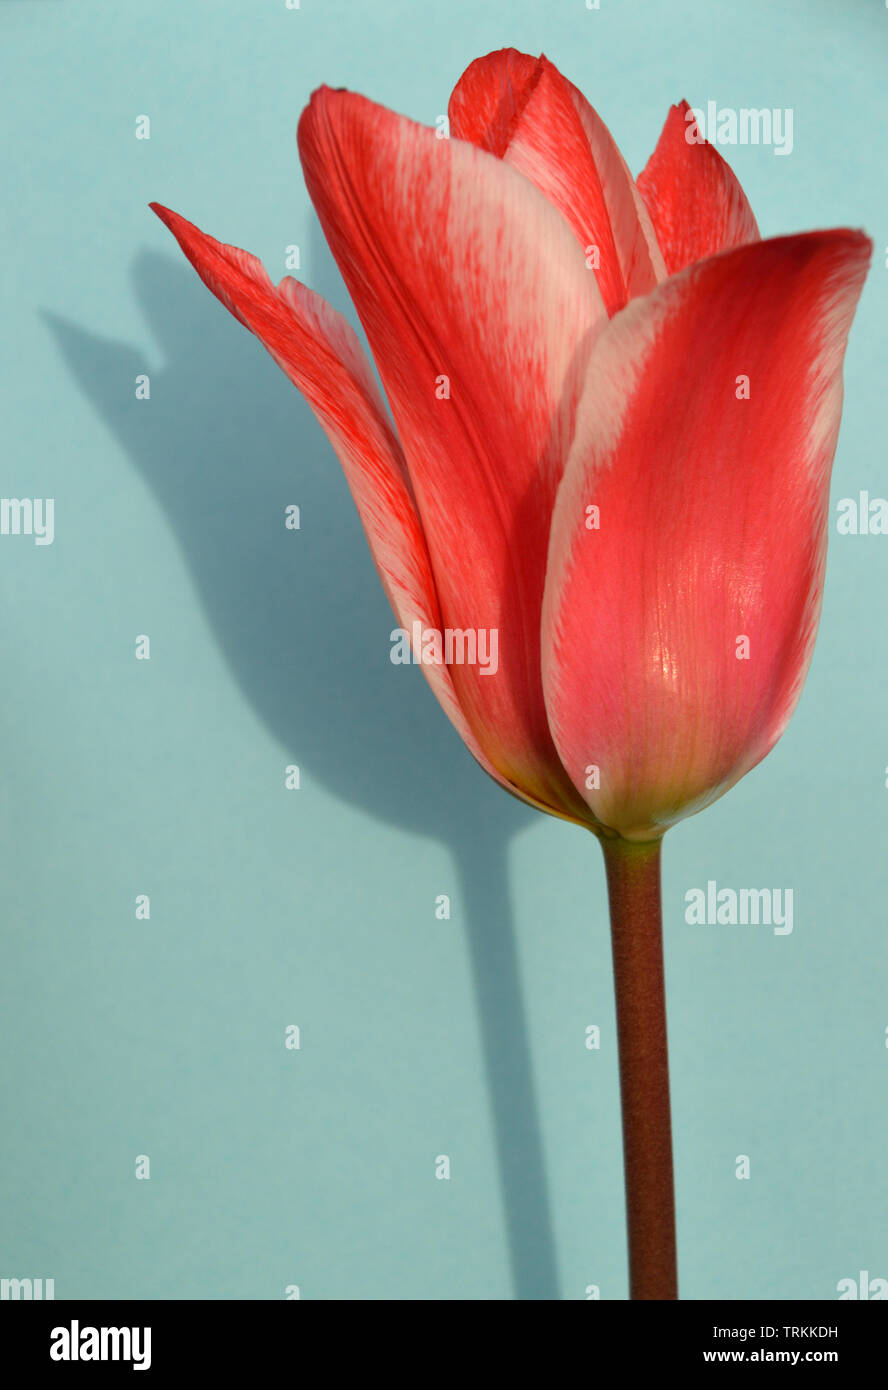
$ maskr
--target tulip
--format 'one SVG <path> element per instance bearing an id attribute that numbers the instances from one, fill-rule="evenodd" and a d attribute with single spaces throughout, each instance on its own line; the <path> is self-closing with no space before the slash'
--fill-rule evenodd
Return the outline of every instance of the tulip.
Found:
<path id="1" fill-rule="evenodd" d="M 386 593 L 405 632 L 497 632 L 496 675 L 471 662 L 427 660 L 422 669 L 445 712 L 482 768 L 505 789 L 542 811 L 588 827 L 604 848 L 612 921 L 625 1152 L 631 1298 L 677 1298 L 658 849 L 667 828 L 718 798 L 767 754 L 788 724 L 811 660 L 824 578 L 829 480 L 841 409 L 842 356 L 872 248 L 863 233 L 839 228 L 763 240 L 740 184 L 718 152 L 700 139 L 687 104 L 671 108 L 655 151 L 636 182 L 597 112 L 548 60 L 506 50 L 472 62 L 449 101 L 449 139 L 348 91 L 320 88 L 301 117 L 298 139 L 307 188 L 369 340 L 391 415 L 353 329 L 328 303 L 290 277 L 275 286 L 255 257 L 208 236 L 176 213 L 152 203 L 210 289 L 262 343 L 307 399 L 340 458 Z"/>

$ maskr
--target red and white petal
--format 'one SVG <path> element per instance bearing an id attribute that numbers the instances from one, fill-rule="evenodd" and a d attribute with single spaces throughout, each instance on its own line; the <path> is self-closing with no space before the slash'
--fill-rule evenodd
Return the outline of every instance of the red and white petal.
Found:
<path id="1" fill-rule="evenodd" d="M 448 140 L 355 94 L 323 88 L 315 94 L 299 125 L 299 143 L 308 189 L 367 334 L 393 413 L 429 551 L 444 628 L 498 633 L 498 668 L 453 663 L 450 671 L 461 707 L 487 756 L 507 780 L 543 804 L 587 815 L 557 759 L 546 720 L 539 661 L 540 619 L 551 509 L 570 441 L 588 353 L 607 316 L 594 279 L 586 269 L 583 253 L 560 215 L 524 177 L 490 154 L 462 140 Z"/>
<path id="2" fill-rule="evenodd" d="M 241 323 L 257 336 L 280 367 L 305 396 L 338 455 L 361 520 L 375 564 L 399 625 L 412 634 L 414 621 L 426 628 L 440 628 L 440 613 L 426 544 L 412 496 L 400 448 L 358 338 L 346 320 L 317 294 L 289 277 L 276 288 L 259 260 L 238 248 L 220 243 L 177 214 L 157 204 L 152 204 L 208 287 Z M 537 805 L 501 775 L 481 747 L 462 712 L 447 666 L 423 663 L 422 670 L 447 715 L 481 766 L 508 790 Z"/>
<path id="3" fill-rule="evenodd" d="M 609 316 L 624 306 L 629 299 L 646 293 L 665 277 L 666 269 L 645 204 L 609 130 L 579 90 L 544 56 L 536 59 L 510 48 L 473 61 L 454 89 L 449 106 L 451 135 L 474 143 L 510 163 L 532 181 L 560 211 L 591 258 Z"/>
<path id="4" fill-rule="evenodd" d="M 829 478 L 842 404 L 841 366 L 848 332 L 872 248 L 862 232 L 835 230 L 757 242 L 696 263 L 612 320 L 593 352 L 575 440 L 555 508 L 543 616 L 543 676 L 551 730 L 565 766 L 600 821 L 631 839 L 650 839 L 722 794 L 769 751 L 791 718 L 810 660 L 819 614 L 826 548 Z M 586 529 L 587 506 L 598 506 L 600 529 Z M 600 787 L 586 790 L 586 767 L 598 767 Z"/>
<path id="5" fill-rule="evenodd" d="M 726 249 L 760 240 L 760 233 L 750 205 L 732 169 L 713 146 L 701 138 L 687 101 L 671 107 L 656 147 L 637 182 L 649 214 L 670 275 L 691 264 Z"/>

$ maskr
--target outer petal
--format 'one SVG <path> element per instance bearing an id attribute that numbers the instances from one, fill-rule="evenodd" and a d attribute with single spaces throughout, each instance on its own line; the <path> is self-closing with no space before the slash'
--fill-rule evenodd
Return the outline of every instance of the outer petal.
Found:
<path id="1" fill-rule="evenodd" d="M 557 759 L 546 719 L 540 672 L 540 616 L 551 510 L 572 434 L 584 363 L 607 314 L 581 251 L 565 223 L 531 184 L 503 162 L 461 140 L 437 140 L 435 133 L 353 94 L 320 89 L 301 119 L 298 139 L 310 194 L 365 327 L 394 415 L 430 553 L 444 628 L 498 636 L 498 665 L 452 664 L 451 674 L 461 706 L 481 746 L 504 777 L 540 802 L 573 814 L 588 815 Z"/>
<path id="2" fill-rule="evenodd" d="M 638 187 L 648 209 L 670 275 L 697 261 L 726 249 L 760 240 L 760 232 L 746 196 L 731 168 L 712 145 L 699 139 L 699 131 L 686 100 L 670 109 L 656 148 L 638 179 Z"/>
<path id="3" fill-rule="evenodd" d="M 426 545 L 407 478 L 400 445 L 392 429 L 362 349 L 348 322 L 310 289 L 288 277 L 276 288 L 258 259 L 236 248 L 220 243 L 177 214 L 157 204 L 152 204 L 208 287 L 235 316 L 260 339 L 273 358 L 305 396 L 338 454 L 359 513 L 372 555 L 399 625 L 411 632 L 414 620 L 431 629 L 440 627 L 440 613 Z M 500 774 L 483 751 L 461 710 L 447 666 L 423 664 L 423 671 L 444 710 L 479 763 L 506 789 L 537 805 Z"/>
<path id="4" fill-rule="evenodd" d="M 783 731 L 799 696 L 817 630 L 826 547 L 829 476 L 841 410 L 841 361 L 872 245 L 862 233 L 838 230 L 764 241 L 711 258 L 674 277 L 612 321 L 593 354 L 574 445 L 555 507 L 544 608 L 544 685 L 552 732 L 565 766 L 601 821 L 631 839 L 648 839 L 718 797 L 767 753 Z M 589 763 L 600 768 L 600 789 L 586 791 L 584 772 Z M 585 528 L 587 505 L 600 507 L 600 530 Z M 749 378 L 749 399 L 743 397 L 742 377 Z"/>
<path id="5" fill-rule="evenodd" d="M 537 59 L 507 48 L 472 62 L 453 91 L 448 109 L 452 135 L 472 142 L 509 162 L 529 178 L 563 214 L 584 248 L 593 244 L 599 251 L 598 281 L 609 315 L 615 313 L 632 297 L 647 293 L 667 273 L 646 207 L 607 127 L 583 96 L 544 55 Z"/>

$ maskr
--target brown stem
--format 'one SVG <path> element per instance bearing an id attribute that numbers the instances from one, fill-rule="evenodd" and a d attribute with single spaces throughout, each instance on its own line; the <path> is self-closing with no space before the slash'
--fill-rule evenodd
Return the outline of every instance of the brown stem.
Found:
<path id="1" fill-rule="evenodd" d="M 678 1298 L 666 1018 L 662 940 L 660 877 L 660 841 L 635 844 L 616 838 L 602 840 L 607 876 L 614 968 L 623 1134 L 631 1300 L 673 1300 Z"/>

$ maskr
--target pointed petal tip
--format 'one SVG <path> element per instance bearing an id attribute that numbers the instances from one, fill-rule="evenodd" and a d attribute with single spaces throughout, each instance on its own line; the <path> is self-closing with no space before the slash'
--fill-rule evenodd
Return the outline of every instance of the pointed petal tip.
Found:
<path id="1" fill-rule="evenodd" d="M 362 111 L 376 111 L 396 114 L 361 94 L 345 87 L 334 87 L 323 84 L 312 91 L 308 102 L 300 114 L 296 132 L 297 144 L 303 164 L 308 151 L 314 146 L 322 145 L 325 140 L 331 137 L 333 129 L 341 122 L 347 122 L 350 115 Z"/>
<path id="2" fill-rule="evenodd" d="M 359 94 L 344 86 L 331 86 L 330 84 L 322 83 L 317 88 L 313 89 L 310 95 L 308 105 L 318 104 L 331 96 L 346 95 L 350 95 L 355 96 Z"/>
<path id="3" fill-rule="evenodd" d="M 300 114 L 297 131 L 301 130 L 310 114 L 316 115 L 320 109 L 325 106 L 330 96 L 342 94 L 348 89 L 332 87 L 326 84 L 322 84 L 311 91 L 308 101 Z"/>
<path id="4" fill-rule="evenodd" d="M 164 205 L 157 202 L 152 202 L 148 205 L 174 237 L 185 255 L 206 282 L 207 260 L 215 252 L 224 252 L 227 248 L 186 218 Z M 211 283 L 210 288 L 216 292 Z"/>
<path id="5" fill-rule="evenodd" d="M 198 237 L 202 235 L 197 227 L 175 211 L 156 201 L 151 201 L 148 206 L 177 239 L 184 250 L 184 242 L 188 239 L 189 233 Z"/>
<path id="6" fill-rule="evenodd" d="M 871 256 L 874 250 L 874 242 L 865 229 L 857 227 L 858 228 L 836 229 L 836 230 L 845 233 L 850 241 Z"/>
<path id="7" fill-rule="evenodd" d="M 805 233 L 789 234 L 772 239 L 776 245 L 782 245 L 790 253 L 797 252 L 804 260 L 823 252 L 830 254 L 852 266 L 856 272 L 862 276 L 869 264 L 874 250 L 874 243 L 864 229 L 848 227 L 833 227 L 813 230 Z"/>

